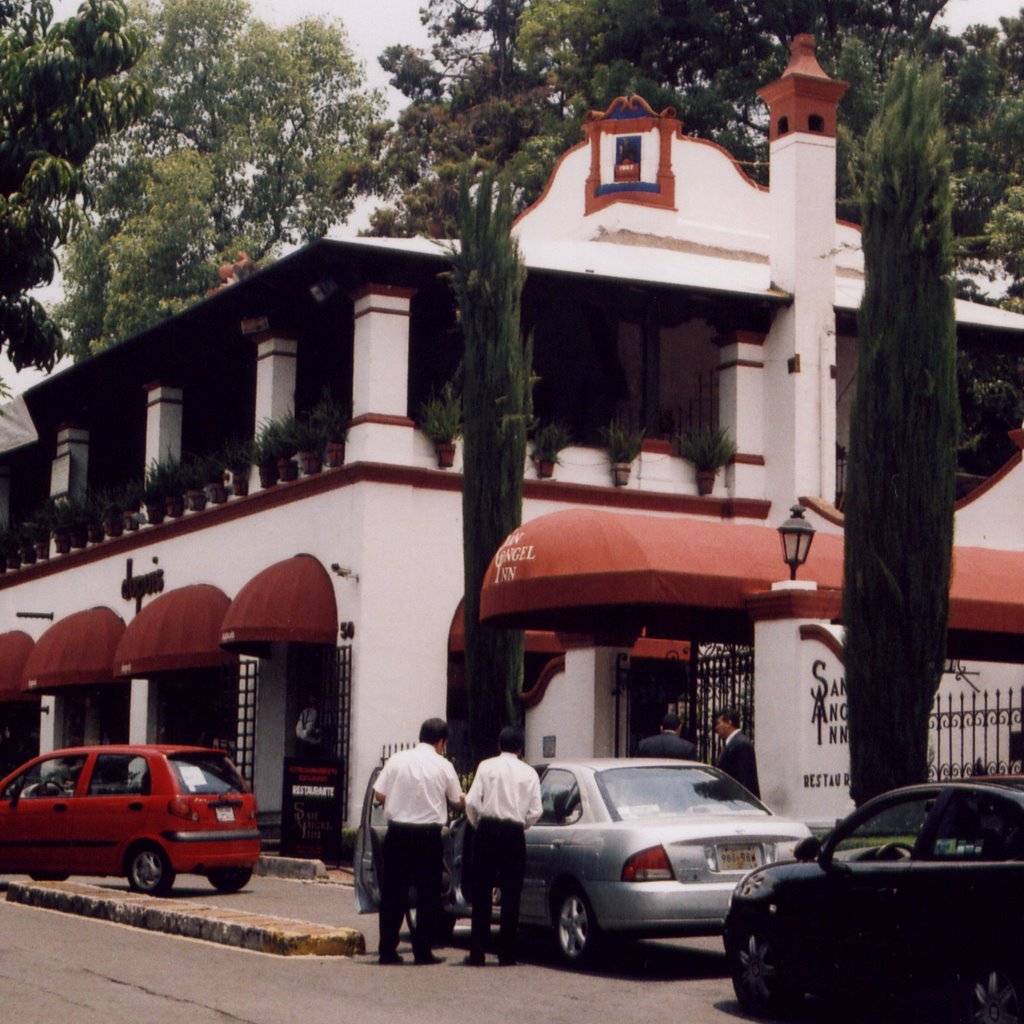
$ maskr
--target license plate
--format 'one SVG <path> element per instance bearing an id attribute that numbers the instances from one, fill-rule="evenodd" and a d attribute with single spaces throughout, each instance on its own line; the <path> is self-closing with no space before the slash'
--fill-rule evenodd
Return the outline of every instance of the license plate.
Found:
<path id="1" fill-rule="evenodd" d="M 718 846 L 717 851 L 718 871 L 747 871 L 760 866 L 760 846 L 751 844 L 748 845 Z"/>
<path id="2" fill-rule="evenodd" d="M 215 809 L 216 815 L 217 822 L 233 822 L 235 819 L 234 809 L 230 807 L 216 807 Z"/>

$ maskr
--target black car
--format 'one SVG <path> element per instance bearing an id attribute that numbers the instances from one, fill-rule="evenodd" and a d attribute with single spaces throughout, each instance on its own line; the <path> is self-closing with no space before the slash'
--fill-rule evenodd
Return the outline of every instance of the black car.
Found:
<path id="1" fill-rule="evenodd" d="M 913 786 L 877 797 L 841 821 L 825 840 L 805 839 L 796 849 L 797 863 L 767 865 L 751 872 L 736 886 L 725 923 L 724 944 L 736 994 L 744 1009 L 759 1016 L 782 1010 L 805 993 L 857 997 L 867 993 L 938 997 L 958 1020 L 996 1024 L 1019 1021 L 1024 1009 L 1024 790 L 1006 779 Z"/>

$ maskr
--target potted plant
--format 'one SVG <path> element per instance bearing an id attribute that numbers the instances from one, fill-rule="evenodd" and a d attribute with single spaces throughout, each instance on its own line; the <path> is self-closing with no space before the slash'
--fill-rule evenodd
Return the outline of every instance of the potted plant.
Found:
<path id="1" fill-rule="evenodd" d="M 81 549 L 87 546 L 89 539 L 88 528 L 93 515 L 85 498 L 69 497 L 61 500 L 66 510 L 70 545 L 71 549 Z"/>
<path id="2" fill-rule="evenodd" d="M 632 463 L 638 456 L 642 448 L 645 431 L 641 429 L 633 429 L 621 420 L 615 419 L 607 427 L 601 428 L 601 433 L 611 465 L 614 486 L 625 486 L 628 482 Z"/>
<path id="3" fill-rule="evenodd" d="M 324 442 L 324 452 L 326 464 L 333 468 L 340 467 L 344 462 L 345 445 L 350 414 L 347 405 L 333 396 L 329 388 L 325 386 L 317 403 L 310 411 L 308 419 L 310 424 L 319 432 Z"/>
<path id="4" fill-rule="evenodd" d="M 94 496 L 93 501 L 97 518 L 104 536 L 114 538 L 121 536 L 125 525 L 125 511 L 123 497 L 123 488 L 108 488 L 101 491 Z"/>
<path id="5" fill-rule="evenodd" d="M 260 427 L 253 444 L 253 457 L 259 472 L 261 487 L 266 488 L 273 486 L 281 477 L 282 465 L 287 470 L 285 463 L 291 462 L 292 446 L 285 434 L 282 421 L 266 420 Z M 297 474 L 297 465 L 292 463 L 295 467 Z"/>
<path id="6" fill-rule="evenodd" d="M 158 525 L 163 522 L 167 511 L 166 495 L 162 477 L 157 471 L 157 462 L 152 462 L 147 470 L 144 484 L 142 489 L 141 500 L 145 508 L 147 520 L 152 525 Z"/>
<path id="7" fill-rule="evenodd" d="M 244 497 L 248 495 L 250 473 L 254 460 L 254 444 L 251 440 L 245 441 L 231 438 L 225 444 L 216 459 L 220 464 L 221 480 L 226 480 L 226 473 L 230 478 L 230 493 L 236 497 Z"/>
<path id="8" fill-rule="evenodd" d="M 437 457 L 437 463 L 440 468 L 450 468 L 454 463 L 455 443 L 462 434 L 462 400 L 453 383 L 449 380 L 443 387 L 439 396 L 432 393 L 429 399 L 421 404 L 419 420 L 421 428 L 434 444 Z"/>
<path id="9" fill-rule="evenodd" d="M 123 510 L 123 526 L 125 530 L 134 531 L 140 527 L 143 483 L 135 478 L 122 484 L 118 493 L 118 501 L 121 505 Z M 109 536 L 117 536 L 116 532 L 112 534 L 108 528 Z"/>
<path id="10" fill-rule="evenodd" d="M 22 528 L 27 539 L 32 548 L 34 556 L 33 561 L 40 560 L 48 560 L 50 553 L 51 519 L 51 504 L 48 500 L 38 506 L 34 511 L 31 519 L 24 522 Z"/>
<path id="11" fill-rule="evenodd" d="M 296 450 L 298 462 L 304 476 L 314 475 L 321 472 L 326 438 L 320 427 L 313 421 L 311 416 L 295 416 L 286 422 L 285 428 Z"/>
<path id="12" fill-rule="evenodd" d="M 3 565 L 4 571 L 17 569 L 21 568 L 20 543 L 14 527 L 2 527 L 0 531 L 0 561 Z"/>
<path id="13" fill-rule="evenodd" d="M 680 451 L 682 456 L 692 462 L 695 468 L 699 495 L 707 495 L 712 492 L 716 473 L 736 456 L 737 447 L 725 428 L 714 430 L 706 427 L 689 432 L 679 437 Z"/>
<path id="14" fill-rule="evenodd" d="M 544 479 L 552 477 L 554 466 L 560 463 L 560 452 L 572 443 L 571 433 L 565 424 L 558 422 L 551 422 L 538 427 L 534 433 L 531 444 L 531 457 L 536 466 L 538 478 Z"/>
<path id="15" fill-rule="evenodd" d="M 102 507 L 98 495 L 88 494 L 84 502 L 85 520 L 87 539 L 89 543 L 101 543 L 105 538 L 105 532 L 102 520 Z"/>
<path id="16" fill-rule="evenodd" d="M 185 508 L 191 512 L 199 512 L 206 508 L 207 496 L 205 488 L 210 476 L 210 472 L 207 466 L 208 457 L 200 456 L 190 456 L 181 462 L 182 481 L 184 488 Z"/>
<path id="17" fill-rule="evenodd" d="M 147 486 L 153 498 L 164 498 L 165 512 L 168 517 L 177 518 L 184 514 L 185 473 L 180 459 L 169 455 L 161 459 L 152 461 L 147 470 Z M 151 501 L 144 497 L 149 517 Z M 152 516 L 149 521 L 153 522 Z"/>

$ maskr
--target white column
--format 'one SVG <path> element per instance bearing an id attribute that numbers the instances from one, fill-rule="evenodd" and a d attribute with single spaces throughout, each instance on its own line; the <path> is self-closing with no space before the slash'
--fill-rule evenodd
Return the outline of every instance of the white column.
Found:
<path id="1" fill-rule="evenodd" d="M 63 702 L 59 697 L 50 695 L 42 695 L 40 709 L 40 729 L 39 754 L 47 753 L 62 745 L 63 731 L 59 726 L 58 718 L 63 709 Z"/>
<path id="2" fill-rule="evenodd" d="M 295 391 L 297 356 L 297 339 L 265 334 L 257 336 L 256 392 L 255 409 L 255 429 L 257 433 L 265 421 L 285 419 L 293 415 L 295 410 Z"/>
<path id="3" fill-rule="evenodd" d="M 129 743 L 151 743 L 156 741 L 156 723 L 157 705 L 156 682 L 140 678 L 131 680 L 129 731 Z"/>
<path id="4" fill-rule="evenodd" d="M 406 464 L 412 460 L 414 431 L 408 408 L 409 338 L 411 302 L 416 290 L 380 284 L 369 284 L 354 295 L 353 386 L 353 418 L 350 426 L 346 449 L 346 462 L 369 461 Z"/>
<path id="5" fill-rule="evenodd" d="M 280 813 L 283 781 L 283 761 L 287 751 L 287 730 L 295 724 L 287 722 L 287 645 L 274 643 L 270 658 L 260 660 L 256 723 L 256 757 L 252 785 L 261 813 Z M 357 784 L 365 785 L 365 778 Z"/>
<path id="6" fill-rule="evenodd" d="M 736 457 L 725 473 L 730 496 L 757 499 L 765 498 L 764 417 L 764 333 L 739 330 L 718 339 L 720 356 L 718 370 L 719 392 L 719 426 L 727 430 L 737 446 Z"/>
<path id="7" fill-rule="evenodd" d="M 181 388 L 167 385 L 159 382 L 147 384 L 147 412 L 145 458 L 145 465 L 169 459 L 174 460 L 181 458 L 182 442 L 183 393 Z"/>
<path id="8" fill-rule="evenodd" d="M 89 449 L 89 431 L 70 425 L 63 425 L 58 429 L 56 453 L 51 468 L 50 497 L 84 498 L 87 489 Z"/>

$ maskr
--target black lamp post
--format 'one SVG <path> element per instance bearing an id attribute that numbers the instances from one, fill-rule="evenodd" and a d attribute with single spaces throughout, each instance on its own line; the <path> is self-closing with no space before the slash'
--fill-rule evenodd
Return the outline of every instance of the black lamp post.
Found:
<path id="1" fill-rule="evenodd" d="M 790 579 L 795 581 L 797 569 L 806 562 L 815 532 L 813 526 L 804 519 L 803 509 L 797 504 L 791 507 L 791 517 L 778 527 L 783 549 L 783 559 L 790 569 Z"/>

